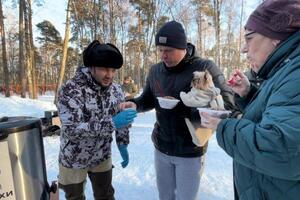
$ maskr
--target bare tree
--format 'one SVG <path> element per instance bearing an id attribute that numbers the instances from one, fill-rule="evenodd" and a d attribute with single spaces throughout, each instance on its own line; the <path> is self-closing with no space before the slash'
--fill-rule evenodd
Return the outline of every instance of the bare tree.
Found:
<path id="1" fill-rule="evenodd" d="M 56 88 L 55 96 L 55 100 L 54 100 L 56 103 L 56 99 L 58 90 L 60 87 L 62 85 L 65 72 L 65 68 L 67 59 L 68 49 L 68 44 L 70 32 L 70 25 L 71 5 L 71 1 L 73 0 L 68 0 L 67 8 L 66 19 L 65 36 L 63 46 L 63 56 L 61 62 L 59 77 L 58 82 Z"/>
<path id="2" fill-rule="evenodd" d="M 242 40 L 243 24 L 244 8 L 244 0 L 241 0 L 241 8 L 240 13 L 239 28 L 239 37 L 238 52 L 239 52 L 238 63 L 240 66 L 241 58 L 241 52 Z"/>
<path id="3" fill-rule="evenodd" d="M 5 96 L 8 97 L 10 96 L 9 85 L 9 78 L 8 67 L 7 60 L 6 45 L 5 32 L 4 23 L 4 19 L 2 7 L 2 0 L 0 0 L 0 31 L 1 35 L 2 49 L 2 60 L 3 68 L 4 78 L 5 92 Z"/>
<path id="4" fill-rule="evenodd" d="M 125 53 L 126 33 L 127 35 L 126 29 L 127 21 L 129 20 L 126 20 L 129 14 L 128 7 L 129 6 L 124 5 L 123 0 L 117 0 L 116 3 L 116 10 L 119 11 L 117 17 L 119 25 L 119 29 L 118 31 L 121 43 L 120 46 L 120 50 L 123 56 L 124 61 L 123 63 L 123 67 L 119 70 L 118 71 L 118 75 L 120 82 L 122 81 L 124 76 L 125 76 L 125 69 L 127 66 L 127 57 Z"/>
<path id="5" fill-rule="evenodd" d="M 36 25 L 38 29 L 41 33 L 40 34 L 41 36 L 37 38 L 41 45 L 39 49 L 41 53 L 42 65 L 42 81 L 41 81 L 44 89 L 42 91 L 44 92 L 50 84 L 52 88 L 52 90 L 55 90 L 55 86 L 53 89 L 53 85 L 57 83 L 57 76 L 59 73 L 60 58 L 62 54 L 62 42 L 61 37 L 59 33 L 52 23 L 46 20 L 42 21 Z"/>
<path id="6" fill-rule="evenodd" d="M 32 21 L 28 18 L 31 18 L 31 0 L 28 0 L 25 5 L 24 11 L 24 15 L 25 33 L 25 50 L 26 65 L 27 79 L 28 84 L 29 98 L 34 99 L 38 98 L 37 97 L 37 94 L 34 94 L 34 83 L 33 72 L 34 74 L 33 63 L 34 57 L 33 48 L 31 42 L 31 37 L 30 21 Z"/>
<path id="7" fill-rule="evenodd" d="M 108 2 L 109 6 L 109 19 L 110 35 L 110 42 L 114 44 L 116 44 L 116 40 L 117 40 L 116 36 L 115 25 L 115 13 L 114 6 L 115 8 L 114 2 L 113 0 L 109 0 Z"/>
<path id="8" fill-rule="evenodd" d="M 1 27 L 2 50 L 6 39 L 7 69 L 0 70 L 5 75 L 9 72 L 9 77 L 2 76 L 1 84 L 8 77 L 11 85 L 21 82 L 22 87 L 22 97 L 26 96 L 27 89 L 29 89 L 30 98 L 34 98 L 37 83 L 45 87 L 51 85 L 55 89 L 61 85 L 64 78 L 69 77 L 75 72 L 75 67 L 82 64 L 81 54 L 82 50 L 91 40 L 96 39 L 103 43 L 110 42 L 119 47 L 124 57 L 124 67 L 119 71 L 116 81 L 122 80 L 124 75 L 131 75 L 139 86 L 143 86 L 150 66 L 159 61 L 154 42 L 155 34 L 160 26 L 168 20 L 176 20 L 184 25 L 189 42 L 193 42 L 201 56 L 214 60 L 222 69 L 225 74 L 230 72 L 230 66 L 246 66 L 244 57 L 240 57 L 244 18 L 246 0 L 240 0 L 238 4 L 232 0 L 119 0 L 86 0 L 68 1 L 68 10 L 70 18 L 70 35 L 64 41 L 64 48 L 62 48 L 62 41 L 51 22 L 40 23 L 38 27 L 42 32 L 42 38 L 38 37 L 36 41 L 39 42 L 39 48 L 35 48 L 33 43 L 31 15 L 32 15 L 31 4 L 32 0 L 19 0 L 20 5 L 19 10 L 19 34 L 6 30 L 6 38 L 3 27 Z M 228 8 L 233 8 L 236 14 L 230 15 L 226 9 L 227 4 L 236 5 Z M 9 20 L 5 19 L 4 23 L 7 30 Z M 72 43 L 73 48 L 69 47 L 67 42 Z M 3 13 L 1 16 L 3 21 Z M 2 51 L 2 55 L 6 53 Z M 59 80 L 57 79 L 59 73 Z"/>
<path id="9" fill-rule="evenodd" d="M 138 46 L 135 59 L 135 72 L 134 76 L 138 87 L 144 86 L 145 78 L 150 59 L 151 49 L 153 46 L 153 40 L 155 32 L 154 28 L 156 23 L 155 15 L 156 9 L 156 0 L 131 0 L 131 2 L 134 7 L 136 12 L 135 12 L 137 20 L 135 35 L 137 39 L 136 43 Z"/>
<path id="10" fill-rule="evenodd" d="M 18 61 L 18 30 L 15 29 L 16 25 L 17 22 L 14 23 L 10 25 L 8 21 L 7 26 L 4 27 L 7 28 L 6 37 L 7 54 L 8 66 L 10 84 L 11 86 L 19 84 L 19 67 L 17 63 Z"/>
<path id="11" fill-rule="evenodd" d="M 214 16 L 213 9 L 211 4 L 209 1 L 211 0 L 193 0 L 192 2 L 196 7 L 196 19 L 198 35 L 198 46 L 197 44 L 199 55 L 202 57 L 206 56 L 205 55 L 205 50 L 206 33 L 208 28 L 210 28 L 211 24 L 212 23 L 208 21 L 208 19 Z"/>
<path id="12" fill-rule="evenodd" d="M 25 71 L 24 52 L 24 30 L 24 14 L 25 4 L 24 0 L 19 0 L 19 71 L 19 79 L 21 82 L 21 97 L 24 98 L 26 97 L 26 80 Z"/>
<path id="13" fill-rule="evenodd" d="M 27 0 L 28 2 L 28 21 L 29 31 L 29 44 L 31 48 L 30 49 L 30 55 L 32 64 L 31 71 L 32 69 L 31 75 L 32 73 L 32 90 L 33 94 L 32 98 L 35 99 L 37 99 L 37 92 L 38 94 L 37 87 L 36 67 L 35 56 L 35 49 L 33 41 L 32 21 L 32 0 Z"/>
<path id="14" fill-rule="evenodd" d="M 215 35 L 216 42 L 215 55 L 215 61 L 218 66 L 220 66 L 221 62 L 220 64 L 220 33 L 221 27 L 220 29 L 220 24 L 221 8 L 222 0 L 213 0 L 214 15 L 214 19 Z"/>

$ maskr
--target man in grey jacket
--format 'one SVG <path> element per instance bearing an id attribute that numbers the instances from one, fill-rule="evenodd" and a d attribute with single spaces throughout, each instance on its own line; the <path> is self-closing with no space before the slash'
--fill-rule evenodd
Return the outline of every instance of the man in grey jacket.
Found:
<path id="1" fill-rule="evenodd" d="M 60 140 L 59 165 L 59 187 L 64 190 L 66 199 L 79 200 L 85 199 L 84 190 L 87 174 L 91 181 L 95 199 L 101 199 L 114 200 L 114 190 L 112 186 L 112 171 L 111 150 L 112 134 L 115 130 L 118 148 L 123 159 L 122 166 L 124 168 L 128 165 L 129 159 L 127 148 L 129 141 L 128 127 L 136 116 L 136 111 L 132 109 L 121 110 L 124 99 L 124 95 L 120 85 L 112 83 L 117 69 L 121 68 L 123 61 L 122 55 L 114 45 L 110 44 L 102 44 L 96 40 L 84 50 L 83 55 L 84 66 L 78 69 L 74 77 L 66 82 L 59 90 L 58 101 L 58 105 L 59 114 L 62 125 Z"/>

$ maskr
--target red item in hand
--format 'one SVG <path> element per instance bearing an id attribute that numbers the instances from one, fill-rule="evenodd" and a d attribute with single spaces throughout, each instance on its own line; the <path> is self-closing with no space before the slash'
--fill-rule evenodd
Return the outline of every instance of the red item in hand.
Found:
<path id="1" fill-rule="evenodd" d="M 232 86 L 236 85 L 237 82 L 235 78 L 237 75 L 238 74 L 234 74 L 232 78 L 231 79 L 227 81 L 230 86 Z"/>
<path id="2" fill-rule="evenodd" d="M 233 76 L 229 81 L 228 79 L 228 84 L 232 86 L 236 84 L 236 81 Z"/>

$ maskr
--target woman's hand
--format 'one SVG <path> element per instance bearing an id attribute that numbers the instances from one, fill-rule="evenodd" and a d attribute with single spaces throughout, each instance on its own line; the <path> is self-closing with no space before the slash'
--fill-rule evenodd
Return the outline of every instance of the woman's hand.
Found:
<path id="1" fill-rule="evenodd" d="M 228 86 L 232 88 L 232 90 L 236 93 L 241 97 L 243 97 L 247 95 L 249 93 L 250 89 L 250 83 L 248 79 L 245 74 L 239 71 L 240 70 L 235 70 L 235 71 L 232 76 L 227 82 Z"/>
<path id="2" fill-rule="evenodd" d="M 218 125 L 222 119 L 214 117 L 212 117 L 209 113 L 205 112 L 200 112 L 201 121 L 201 125 L 202 127 L 211 129 L 216 130 Z"/>

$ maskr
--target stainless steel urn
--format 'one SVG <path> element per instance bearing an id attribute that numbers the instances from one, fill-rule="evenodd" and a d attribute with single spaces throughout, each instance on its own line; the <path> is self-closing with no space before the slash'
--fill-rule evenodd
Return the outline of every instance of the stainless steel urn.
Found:
<path id="1" fill-rule="evenodd" d="M 0 194 L 4 199 L 29 200 L 49 200 L 49 186 L 47 180 L 44 151 L 40 119 L 31 117 L 4 117 L 0 119 L 0 145 L 1 149 L 0 158 L 3 169 L 0 169 L 0 177 L 3 176 L 0 180 Z M 12 175 L 11 184 L 9 181 L 9 176 Z M 3 180 L 7 178 L 7 182 Z"/>

